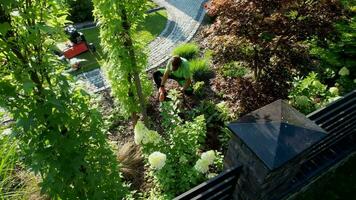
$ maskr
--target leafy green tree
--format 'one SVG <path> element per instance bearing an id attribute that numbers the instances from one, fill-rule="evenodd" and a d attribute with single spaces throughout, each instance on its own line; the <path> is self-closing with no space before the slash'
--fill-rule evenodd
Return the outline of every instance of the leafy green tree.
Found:
<path id="1" fill-rule="evenodd" d="M 94 18 L 92 13 L 93 9 L 93 4 L 91 0 L 65 0 L 67 4 L 69 7 L 69 19 L 74 22 L 76 23 L 79 22 L 89 21 L 93 21 Z"/>
<path id="2" fill-rule="evenodd" d="M 50 51 L 57 41 L 61 39 L 67 12 L 60 0 L 20 0 L 14 1 L 0 0 L 0 60 L 1 64 L 0 73 L 0 106 L 10 112 L 16 121 L 13 130 L 18 140 L 24 163 L 32 171 L 41 177 L 42 192 L 46 193 L 53 199 L 122 199 L 127 191 L 120 178 L 118 165 L 115 157 L 107 142 L 102 129 L 103 124 L 100 112 L 90 107 L 90 96 L 84 91 L 71 83 L 68 76 L 63 73 L 64 66 Z"/>
<path id="3" fill-rule="evenodd" d="M 147 0 L 108 0 L 104 1 L 98 0 L 93 0 L 94 6 L 94 15 L 99 22 L 100 26 L 100 31 L 101 43 L 105 52 L 107 57 L 104 67 L 107 72 L 112 88 L 113 94 L 118 100 L 124 112 L 132 115 L 135 123 L 136 113 L 141 112 L 145 122 L 147 118 L 146 109 L 146 98 L 150 93 L 152 87 L 145 74 L 144 68 L 147 64 L 147 57 L 144 52 L 144 47 L 140 39 L 134 37 L 134 32 L 136 31 L 138 23 L 143 20 L 147 9 Z"/>

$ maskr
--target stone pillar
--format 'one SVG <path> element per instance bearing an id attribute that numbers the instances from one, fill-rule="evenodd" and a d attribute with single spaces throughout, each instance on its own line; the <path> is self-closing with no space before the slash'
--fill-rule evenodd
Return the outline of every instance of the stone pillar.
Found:
<path id="1" fill-rule="evenodd" d="M 233 136 L 229 143 L 229 147 L 225 157 L 224 166 L 226 169 L 240 164 L 244 167 L 233 194 L 233 200 L 270 200 L 278 198 L 281 195 L 287 190 L 292 180 L 297 173 L 300 167 L 300 159 L 296 159 L 295 161 L 288 163 L 277 169 L 271 170 L 257 157 L 255 153 L 236 136 Z"/>

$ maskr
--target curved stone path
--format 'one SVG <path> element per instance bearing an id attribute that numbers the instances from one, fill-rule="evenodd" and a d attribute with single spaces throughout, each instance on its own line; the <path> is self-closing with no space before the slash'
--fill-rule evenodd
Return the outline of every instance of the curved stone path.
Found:
<path id="1" fill-rule="evenodd" d="M 162 33 L 152 42 L 149 45 L 150 52 L 149 56 L 148 69 L 156 68 L 168 59 L 172 50 L 179 44 L 184 42 L 188 42 L 194 35 L 198 29 L 204 17 L 205 13 L 203 7 L 203 3 L 207 0 L 154 0 L 154 2 L 160 6 L 165 7 L 167 11 L 168 15 L 168 19 L 166 27 Z"/>
<path id="2" fill-rule="evenodd" d="M 165 28 L 161 34 L 153 41 L 149 45 L 149 50 L 150 50 L 148 63 L 147 70 L 153 69 L 158 67 L 168 59 L 172 50 L 181 43 L 188 42 L 194 35 L 197 31 L 204 17 L 205 13 L 203 6 L 203 3 L 207 0 L 152 0 L 158 5 L 166 8 L 168 16 L 167 24 Z M 95 92 L 101 91 L 108 88 L 105 80 L 102 75 L 101 70 L 97 69 L 92 71 L 81 74 L 78 77 L 88 82 L 95 87 Z"/>

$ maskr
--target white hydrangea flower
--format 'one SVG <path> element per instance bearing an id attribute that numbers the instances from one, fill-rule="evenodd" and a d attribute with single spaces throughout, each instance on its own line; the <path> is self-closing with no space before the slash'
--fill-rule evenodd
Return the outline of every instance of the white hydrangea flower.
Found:
<path id="1" fill-rule="evenodd" d="M 336 96 L 336 97 L 331 98 L 327 101 L 330 103 L 335 101 L 341 98 L 340 96 Z"/>
<path id="2" fill-rule="evenodd" d="M 147 132 L 147 129 L 144 124 L 140 121 L 138 121 L 134 129 L 134 138 L 135 144 L 140 145 L 142 141 L 146 132 Z"/>
<path id="3" fill-rule="evenodd" d="M 149 130 L 146 135 L 145 134 L 142 142 L 143 144 L 147 144 L 150 143 L 157 144 L 160 142 L 161 138 L 161 136 L 157 133 L 159 132 L 155 131 Z"/>
<path id="4" fill-rule="evenodd" d="M 329 92 L 333 95 L 336 96 L 339 94 L 339 89 L 336 87 L 333 87 L 329 88 Z"/>
<path id="5" fill-rule="evenodd" d="M 277 65 L 280 60 L 278 56 L 276 55 L 274 55 L 270 57 L 270 60 L 269 60 L 272 65 Z"/>
<path id="6" fill-rule="evenodd" d="M 209 164 L 209 165 L 213 164 L 214 161 L 216 157 L 215 152 L 212 150 L 202 153 L 201 158 L 202 160 L 206 160 Z"/>
<path id="7" fill-rule="evenodd" d="M 166 160 L 166 155 L 160 152 L 156 151 L 156 152 L 151 153 L 148 158 L 148 160 L 152 168 L 159 170 L 160 169 L 163 167 L 164 167 Z"/>
<path id="8" fill-rule="evenodd" d="M 196 170 L 202 173 L 206 173 L 209 169 L 209 164 L 208 160 L 200 159 L 196 162 L 196 163 L 194 167 Z"/>
<path id="9" fill-rule="evenodd" d="M 1 134 L 1 135 L 6 136 L 8 136 L 12 134 L 12 130 L 9 128 L 4 130 L 3 130 Z"/>
<path id="10" fill-rule="evenodd" d="M 136 125 L 134 131 L 134 140 L 137 145 L 141 144 L 145 144 L 152 143 L 156 144 L 161 141 L 161 136 L 159 135 L 157 131 L 153 131 L 148 129 L 147 128 L 140 120 Z"/>
<path id="11" fill-rule="evenodd" d="M 349 75 L 350 72 L 349 72 L 348 68 L 344 67 L 340 69 L 339 74 L 341 76 L 345 76 Z"/>

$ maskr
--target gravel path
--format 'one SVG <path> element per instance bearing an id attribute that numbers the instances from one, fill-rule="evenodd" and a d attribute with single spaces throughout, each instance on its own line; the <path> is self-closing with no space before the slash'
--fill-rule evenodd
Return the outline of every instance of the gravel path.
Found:
<path id="1" fill-rule="evenodd" d="M 205 15 L 205 12 L 203 8 L 203 3 L 207 0 L 152 0 L 158 5 L 166 8 L 168 15 L 168 19 L 167 24 L 165 28 L 161 34 L 153 41 L 149 45 L 149 60 L 147 70 L 153 69 L 158 67 L 168 59 L 172 50 L 181 43 L 188 42 L 194 35 L 198 29 Z M 101 70 L 95 68 L 95 70 L 81 74 L 78 77 L 90 83 L 95 88 L 94 92 L 102 91 L 108 88 L 107 84 L 102 75 Z"/>

